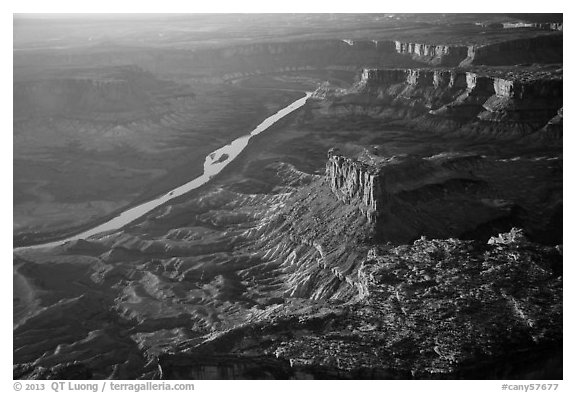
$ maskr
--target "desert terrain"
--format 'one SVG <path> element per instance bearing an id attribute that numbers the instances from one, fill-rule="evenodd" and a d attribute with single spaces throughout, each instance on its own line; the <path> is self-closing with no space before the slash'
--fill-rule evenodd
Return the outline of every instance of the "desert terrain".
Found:
<path id="1" fill-rule="evenodd" d="M 562 14 L 351 14 L 231 15 L 221 14 L 57 18 L 16 14 L 14 21 L 14 265 L 13 332 L 14 378 L 49 379 L 562 379 L 563 53 Z M 203 185 L 160 204 L 121 227 L 78 239 L 73 237 L 143 203 L 152 201 L 201 175 L 208 154 L 251 132 L 268 117 L 308 95 L 305 103 L 250 139 L 237 156 L 212 158 L 227 165 Z"/>

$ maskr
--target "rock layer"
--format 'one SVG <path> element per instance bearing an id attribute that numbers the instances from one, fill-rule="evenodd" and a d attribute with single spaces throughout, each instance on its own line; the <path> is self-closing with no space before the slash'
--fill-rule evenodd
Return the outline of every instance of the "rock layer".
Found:
<path id="1" fill-rule="evenodd" d="M 328 159 L 326 167 L 326 176 L 332 190 L 339 200 L 348 203 L 354 200 L 360 201 L 359 206 L 367 218 L 369 223 L 375 222 L 377 217 L 380 205 L 384 203 L 384 192 L 382 188 L 382 174 L 378 169 L 365 164 L 359 161 L 339 155 L 337 151 L 331 150 L 328 154 Z"/>
<path id="2" fill-rule="evenodd" d="M 397 53 L 411 56 L 416 60 L 434 65 L 449 66 L 456 66 L 466 58 L 468 51 L 468 47 L 459 45 L 441 45 L 412 43 L 406 43 L 398 41 L 394 42 Z"/>
<path id="3" fill-rule="evenodd" d="M 358 84 L 346 92 L 339 91 L 331 96 L 324 91 L 324 96 L 341 106 L 355 106 L 359 109 L 371 107 L 370 111 L 382 117 L 410 119 L 417 126 L 435 129 L 439 131 L 456 131 L 476 133 L 488 133 L 505 137 L 525 136 L 540 130 L 555 117 L 562 106 L 563 85 L 561 71 L 548 74 L 528 71 L 519 74 L 485 71 L 487 70 L 469 71 L 458 69 L 364 69 Z"/>

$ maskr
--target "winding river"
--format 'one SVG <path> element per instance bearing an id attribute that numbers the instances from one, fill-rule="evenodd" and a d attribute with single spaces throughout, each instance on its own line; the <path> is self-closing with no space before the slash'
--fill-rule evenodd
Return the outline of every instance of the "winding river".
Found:
<path id="1" fill-rule="evenodd" d="M 254 129 L 250 134 L 239 137 L 230 143 L 214 151 L 207 156 L 204 163 L 204 169 L 203 174 L 157 198 L 126 210 L 110 220 L 93 228 L 78 234 L 57 241 L 22 247 L 13 249 L 16 251 L 26 249 L 52 247 L 64 244 L 70 241 L 89 238 L 94 235 L 113 230 L 117 230 L 141 217 L 147 213 L 173 199 L 200 187 L 208 182 L 213 177 L 219 173 L 241 153 L 247 146 L 251 138 L 263 132 L 279 120 L 303 106 L 311 95 L 311 92 L 307 92 L 305 96 L 293 102 L 276 113 L 267 118 Z"/>

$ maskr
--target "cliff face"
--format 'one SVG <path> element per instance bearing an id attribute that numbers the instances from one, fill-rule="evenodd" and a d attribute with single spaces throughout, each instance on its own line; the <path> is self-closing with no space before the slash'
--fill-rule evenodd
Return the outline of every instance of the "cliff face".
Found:
<path id="1" fill-rule="evenodd" d="M 411 56 L 416 60 L 434 65 L 449 66 L 456 66 L 467 57 L 468 50 L 467 46 L 453 45 L 437 45 L 431 44 L 409 43 L 394 41 L 395 47 L 397 53 Z"/>
<path id="2" fill-rule="evenodd" d="M 380 104 L 380 116 L 395 118 L 416 119 L 424 126 L 429 126 L 430 121 L 435 122 L 436 129 L 447 131 L 458 129 L 483 130 L 490 129 L 492 133 L 512 136 L 529 134 L 541 129 L 554 117 L 562 106 L 563 83 L 561 74 L 534 74 L 508 75 L 484 71 L 468 71 L 460 69 L 365 69 L 358 84 L 351 91 L 349 97 L 335 98 L 335 102 L 353 104 L 355 95 L 369 97 L 374 108 Z M 369 105 L 364 98 L 363 105 Z"/>
<path id="3" fill-rule="evenodd" d="M 381 84 L 392 84 L 405 82 L 408 74 L 409 70 L 403 69 L 388 69 L 384 70 L 380 69 L 364 69 L 361 78 L 361 82 L 366 84 L 370 83 L 378 85 Z"/>
<path id="4" fill-rule="evenodd" d="M 499 26 L 502 28 L 507 29 L 528 28 L 532 28 L 551 31 L 563 31 L 563 23 L 561 22 L 518 22 L 516 23 L 504 23 Z"/>
<path id="5" fill-rule="evenodd" d="M 384 197 L 384 191 L 382 187 L 382 174 L 375 168 L 367 165 L 359 161 L 339 155 L 337 151 L 331 150 L 328 154 L 328 160 L 326 166 L 326 175 L 331 189 L 338 199 L 346 203 L 350 203 L 355 200 L 360 201 L 359 205 L 360 209 L 367 218 L 369 223 L 374 223 L 377 219 L 379 207 L 385 204 Z"/>
<path id="6" fill-rule="evenodd" d="M 436 66 L 446 66 L 450 67 L 457 66 L 486 65 L 510 65 L 537 62 L 538 63 L 556 63 L 562 61 L 562 35 L 554 34 L 492 43 L 483 45 L 447 45 L 429 44 L 394 41 L 394 47 L 398 54 L 409 56 L 416 61 Z M 541 27 L 548 30 L 562 30 L 554 24 L 550 24 L 549 28 Z"/>
<path id="7" fill-rule="evenodd" d="M 563 82 L 561 79 L 541 80 L 533 80 L 524 82 L 515 80 L 509 80 L 502 78 L 494 78 L 494 90 L 497 95 L 502 97 L 524 99 L 534 99 L 538 97 L 542 97 L 550 99 L 559 99 L 562 97 L 563 87 Z"/>
<path id="8" fill-rule="evenodd" d="M 479 72 L 456 69 L 371 69 L 367 68 L 362 71 L 360 83 L 370 87 L 380 87 L 397 83 L 404 83 L 412 85 L 431 86 L 438 88 L 451 88 L 460 89 L 464 88 L 470 91 L 481 90 L 509 98 L 534 98 L 541 96 L 552 98 L 558 98 L 562 96 L 562 79 L 557 77 L 536 79 L 526 78 L 507 77 L 491 75 L 486 72 Z"/>

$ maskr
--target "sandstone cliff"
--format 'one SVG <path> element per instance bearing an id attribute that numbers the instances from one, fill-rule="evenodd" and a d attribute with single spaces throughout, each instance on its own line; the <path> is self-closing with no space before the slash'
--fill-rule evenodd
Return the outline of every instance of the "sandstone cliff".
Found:
<path id="1" fill-rule="evenodd" d="M 338 199 L 346 203 L 350 203 L 354 200 L 358 200 L 360 208 L 367 218 L 369 223 L 375 222 L 378 214 L 380 205 L 385 204 L 384 197 L 384 191 L 382 187 L 382 174 L 377 167 L 370 166 L 360 161 L 345 157 L 339 154 L 337 150 L 331 150 L 328 154 L 328 160 L 326 166 L 326 176 L 329 182 L 331 189 Z"/>
<path id="2" fill-rule="evenodd" d="M 505 29 L 528 28 L 532 28 L 544 30 L 555 31 L 563 31 L 563 22 L 518 22 L 516 23 L 504 23 L 500 26 Z"/>
<path id="3" fill-rule="evenodd" d="M 466 58 L 468 50 L 467 46 L 457 45 L 441 45 L 414 43 L 404 43 L 406 42 L 395 41 L 395 48 L 397 53 L 411 56 L 416 60 L 434 65 L 449 66 L 456 66 Z"/>
<path id="4" fill-rule="evenodd" d="M 509 173 L 526 174 L 541 171 L 548 165 L 545 161 L 511 161 L 473 154 L 453 153 L 443 153 L 428 157 L 408 156 L 398 156 L 386 157 L 367 151 L 358 154 L 344 155 L 337 149 L 331 149 L 326 166 L 326 182 L 335 198 L 346 205 L 354 208 L 366 218 L 373 235 L 379 240 L 403 243 L 421 235 L 437 237 L 462 236 L 485 236 L 485 230 L 520 222 L 533 233 L 538 233 L 539 229 L 518 216 L 519 206 L 529 207 L 523 199 L 513 195 L 499 179 L 505 179 Z M 540 224 L 547 222 L 554 213 L 553 206 L 540 207 L 542 215 Z M 516 194 L 535 192 L 534 186 L 527 186 L 525 190 L 515 189 Z"/>
<path id="5" fill-rule="evenodd" d="M 486 133 L 506 137 L 524 136 L 539 131 L 556 116 L 562 105 L 563 82 L 561 69 L 548 72 L 541 72 L 522 70 L 512 72 L 492 71 L 484 69 L 468 71 L 461 69 L 364 69 L 359 82 L 347 92 L 339 91 L 331 95 L 324 89 L 323 96 L 331 100 L 333 109 L 344 107 L 385 118 L 409 120 L 415 126 L 431 128 L 444 133 L 459 130 L 463 132 Z M 558 135 L 558 126 L 555 133 L 550 135 Z M 552 124 L 559 124 L 556 119 Z"/>
<path id="6" fill-rule="evenodd" d="M 403 55 L 409 56 L 416 61 L 436 66 L 446 66 L 450 67 L 457 66 L 488 65 L 509 65 L 529 63 L 555 63 L 562 62 L 562 34 L 552 34 L 483 44 L 460 45 L 454 44 L 431 44 L 395 41 L 394 44 L 396 52 Z"/>

